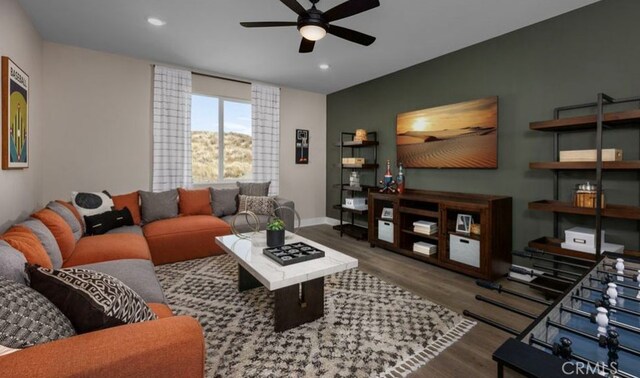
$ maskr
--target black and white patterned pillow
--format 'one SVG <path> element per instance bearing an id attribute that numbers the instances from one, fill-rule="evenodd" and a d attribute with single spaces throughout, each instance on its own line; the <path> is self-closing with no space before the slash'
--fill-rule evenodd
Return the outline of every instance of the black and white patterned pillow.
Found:
<path id="1" fill-rule="evenodd" d="M 126 324 L 134 323 L 156 319 L 156 316 L 139 295 L 119 280 L 106 274 L 91 270 L 70 268 L 55 270 L 30 265 L 27 269 L 32 287 L 53 302 L 69 319 L 79 334 Z"/>
<path id="2" fill-rule="evenodd" d="M 239 195 L 239 200 L 238 211 L 250 211 L 257 215 L 273 215 L 274 211 L 274 199 L 270 197 L 266 196 L 255 196 Z"/>
<path id="3" fill-rule="evenodd" d="M 0 276 L 0 346 L 16 349 L 20 349 L 76 335 L 76 333 L 69 319 L 51 302 L 41 294 L 27 286 Z"/>
<path id="4" fill-rule="evenodd" d="M 101 192 L 72 192 L 72 204 L 80 214 L 83 221 L 85 216 L 91 216 L 113 210 L 114 204 L 111 195 L 106 191 Z"/>

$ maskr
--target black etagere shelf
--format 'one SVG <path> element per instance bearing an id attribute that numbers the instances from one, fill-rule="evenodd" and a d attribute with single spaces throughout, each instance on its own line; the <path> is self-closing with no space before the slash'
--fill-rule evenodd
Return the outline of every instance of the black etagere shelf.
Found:
<path id="1" fill-rule="evenodd" d="M 339 164 L 340 180 L 339 188 L 340 190 L 340 203 L 333 206 L 333 208 L 339 210 L 340 214 L 339 220 L 340 224 L 333 227 L 339 231 L 341 237 L 346 234 L 359 240 L 366 240 L 368 237 L 368 228 L 362 225 L 367 224 L 366 217 L 368 214 L 368 209 L 355 209 L 345 208 L 343 205 L 346 197 L 360 197 L 366 199 L 370 190 L 376 188 L 377 172 L 379 166 L 377 160 L 377 150 L 379 143 L 377 136 L 377 132 L 368 132 L 366 141 L 354 141 L 355 133 L 351 132 L 341 132 L 340 142 L 337 144 L 340 148 L 340 160 Z M 360 171 L 372 171 L 369 185 L 362 184 L 362 174 L 360 177 L 360 186 L 350 186 L 348 176 L 345 181 L 345 176 L 355 170 Z M 363 157 L 369 149 L 371 157 L 366 160 L 364 164 L 343 164 L 343 158 L 356 157 Z M 359 217 L 365 217 L 361 225 L 355 224 Z"/>
<path id="2" fill-rule="evenodd" d="M 530 129 L 536 131 L 553 132 L 553 153 L 555 161 L 549 162 L 533 162 L 529 164 L 530 169 L 544 169 L 553 171 L 553 200 L 543 200 L 530 202 L 528 206 L 530 210 L 553 212 L 554 237 L 543 237 L 530 242 L 528 246 L 562 254 L 577 257 L 584 257 L 596 260 L 600 258 L 602 245 L 601 234 L 603 217 L 640 221 L 640 206 L 617 205 L 608 198 L 605 209 L 601 205 L 603 188 L 602 183 L 604 171 L 623 171 L 640 172 L 640 160 L 603 162 L 602 157 L 604 131 L 608 129 L 631 128 L 640 128 L 640 109 L 635 109 L 612 112 L 605 112 L 608 106 L 640 102 L 640 96 L 620 99 L 615 99 L 603 93 L 598 93 L 596 102 L 554 108 L 554 120 L 530 123 Z M 592 255 L 561 248 L 559 214 L 574 214 L 595 217 L 595 232 L 596 255 Z M 560 175 L 561 171 L 595 171 L 597 188 L 595 208 L 588 208 L 578 207 L 569 202 L 563 202 L 559 200 L 559 187 Z M 559 147 L 560 135 L 565 132 L 573 132 L 582 131 L 595 132 L 595 139 L 597 159 L 595 162 L 559 162 L 559 156 L 560 152 Z M 561 118 L 563 112 L 592 108 L 596 107 L 596 114 L 581 116 Z M 639 251 L 625 250 L 625 254 L 632 255 L 640 255 Z"/>

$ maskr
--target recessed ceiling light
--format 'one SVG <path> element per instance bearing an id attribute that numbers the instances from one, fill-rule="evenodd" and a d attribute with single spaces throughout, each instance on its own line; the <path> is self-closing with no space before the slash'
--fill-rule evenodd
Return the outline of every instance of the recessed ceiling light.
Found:
<path id="1" fill-rule="evenodd" d="M 330 67 L 330 65 L 325 63 L 322 64 L 320 64 L 319 67 L 321 70 L 328 70 Z"/>
<path id="2" fill-rule="evenodd" d="M 162 20 L 158 18 L 153 17 L 149 17 L 147 20 L 148 23 L 154 26 L 162 26 L 166 25 L 166 21 Z"/>

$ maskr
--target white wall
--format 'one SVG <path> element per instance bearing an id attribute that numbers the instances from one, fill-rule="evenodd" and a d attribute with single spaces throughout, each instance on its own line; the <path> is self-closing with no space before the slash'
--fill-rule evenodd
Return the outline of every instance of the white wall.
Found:
<path id="1" fill-rule="evenodd" d="M 41 193 L 42 184 L 43 160 L 41 151 L 43 143 L 42 130 L 47 126 L 43 121 L 42 103 L 43 97 L 42 64 L 42 40 L 25 13 L 16 0 L 0 0 L 0 55 L 9 57 L 29 75 L 29 92 L 28 96 L 29 118 L 29 168 L 22 170 L 0 170 L 0 232 L 16 221 L 27 216 L 38 207 Z"/>
<path id="2" fill-rule="evenodd" d="M 326 96 L 321 94 L 285 88 L 281 88 L 281 110 L 280 119 L 281 123 L 280 138 L 280 192 L 281 196 L 295 201 L 295 206 L 301 217 L 307 223 L 324 222 L 326 202 Z M 309 130 L 309 165 L 295 165 L 295 145 L 296 129 L 304 129 Z"/>
<path id="3" fill-rule="evenodd" d="M 117 194 L 150 187 L 152 160 L 152 70 L 151 63 L 122 56 L 52 43 L 44 42 L 45 96 L 45 116 L 48 122 L 45 132 L 47 143 L 44 150 L 46 163 L 42 200 L 68 198 L 72 190 L 95 191 L 105 189 Z M 281 94 L 281 160 L 280 185 L 281 195 L 295 201 L 302 219 L 325 218 L 326 95 L 283 88 Z M 193 75 L 193 92 L 241 99 L 250 99 L 250 85 Z M 295 165 L 295 128 L 310 129 L 311 152 L 309 165 Z"/>
<path id="4" fill-rule="evenodd" d="M 44 42 L 45 108 L 44 116 L 48 123 L 44 133 L 47 142 L 44 148 L 45 162 L 43 201 L 70 198 L 71 191 L 94 191 L 107 190 L 114 194 L 124 193 L 140 189 L 149 190 L 151 181 L 151 135 L 152 68 L 150 63 L 122 56 L 46 42 Z"/>

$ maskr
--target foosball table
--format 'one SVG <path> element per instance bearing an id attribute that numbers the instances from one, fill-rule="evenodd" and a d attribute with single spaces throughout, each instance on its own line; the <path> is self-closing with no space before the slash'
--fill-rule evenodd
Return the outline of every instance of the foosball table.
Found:
<path id="1" fill-rule="evenodd" d="M 493 359 L 498 363 L 498 377 L 565 377 L 569 376 L 590 377 L 640 377 L 640 259 L 604 253 L 598 261 L 590 266 L 564 260 L 565 264 L 582 266 L 582 271 L 575 269 L 565 271 L 556 267 L 547 269 L 567 273 L 551 276 L 571 282 L 553 302 L 547 300 L 548 306 L 523 332 L 518 332 L 495 321 L 466 311 L 468 315 L 517 336 L 508 340 L 494 352 Z M 542 303 L 545 299 L 507 290 L 495 283 L 479 281 L 478 286 Z M 522 310 L 498 303 L 499 307 L 517 313 Z M 542 251 L 528 251 L 537 258 L 547 253 Z"/>

